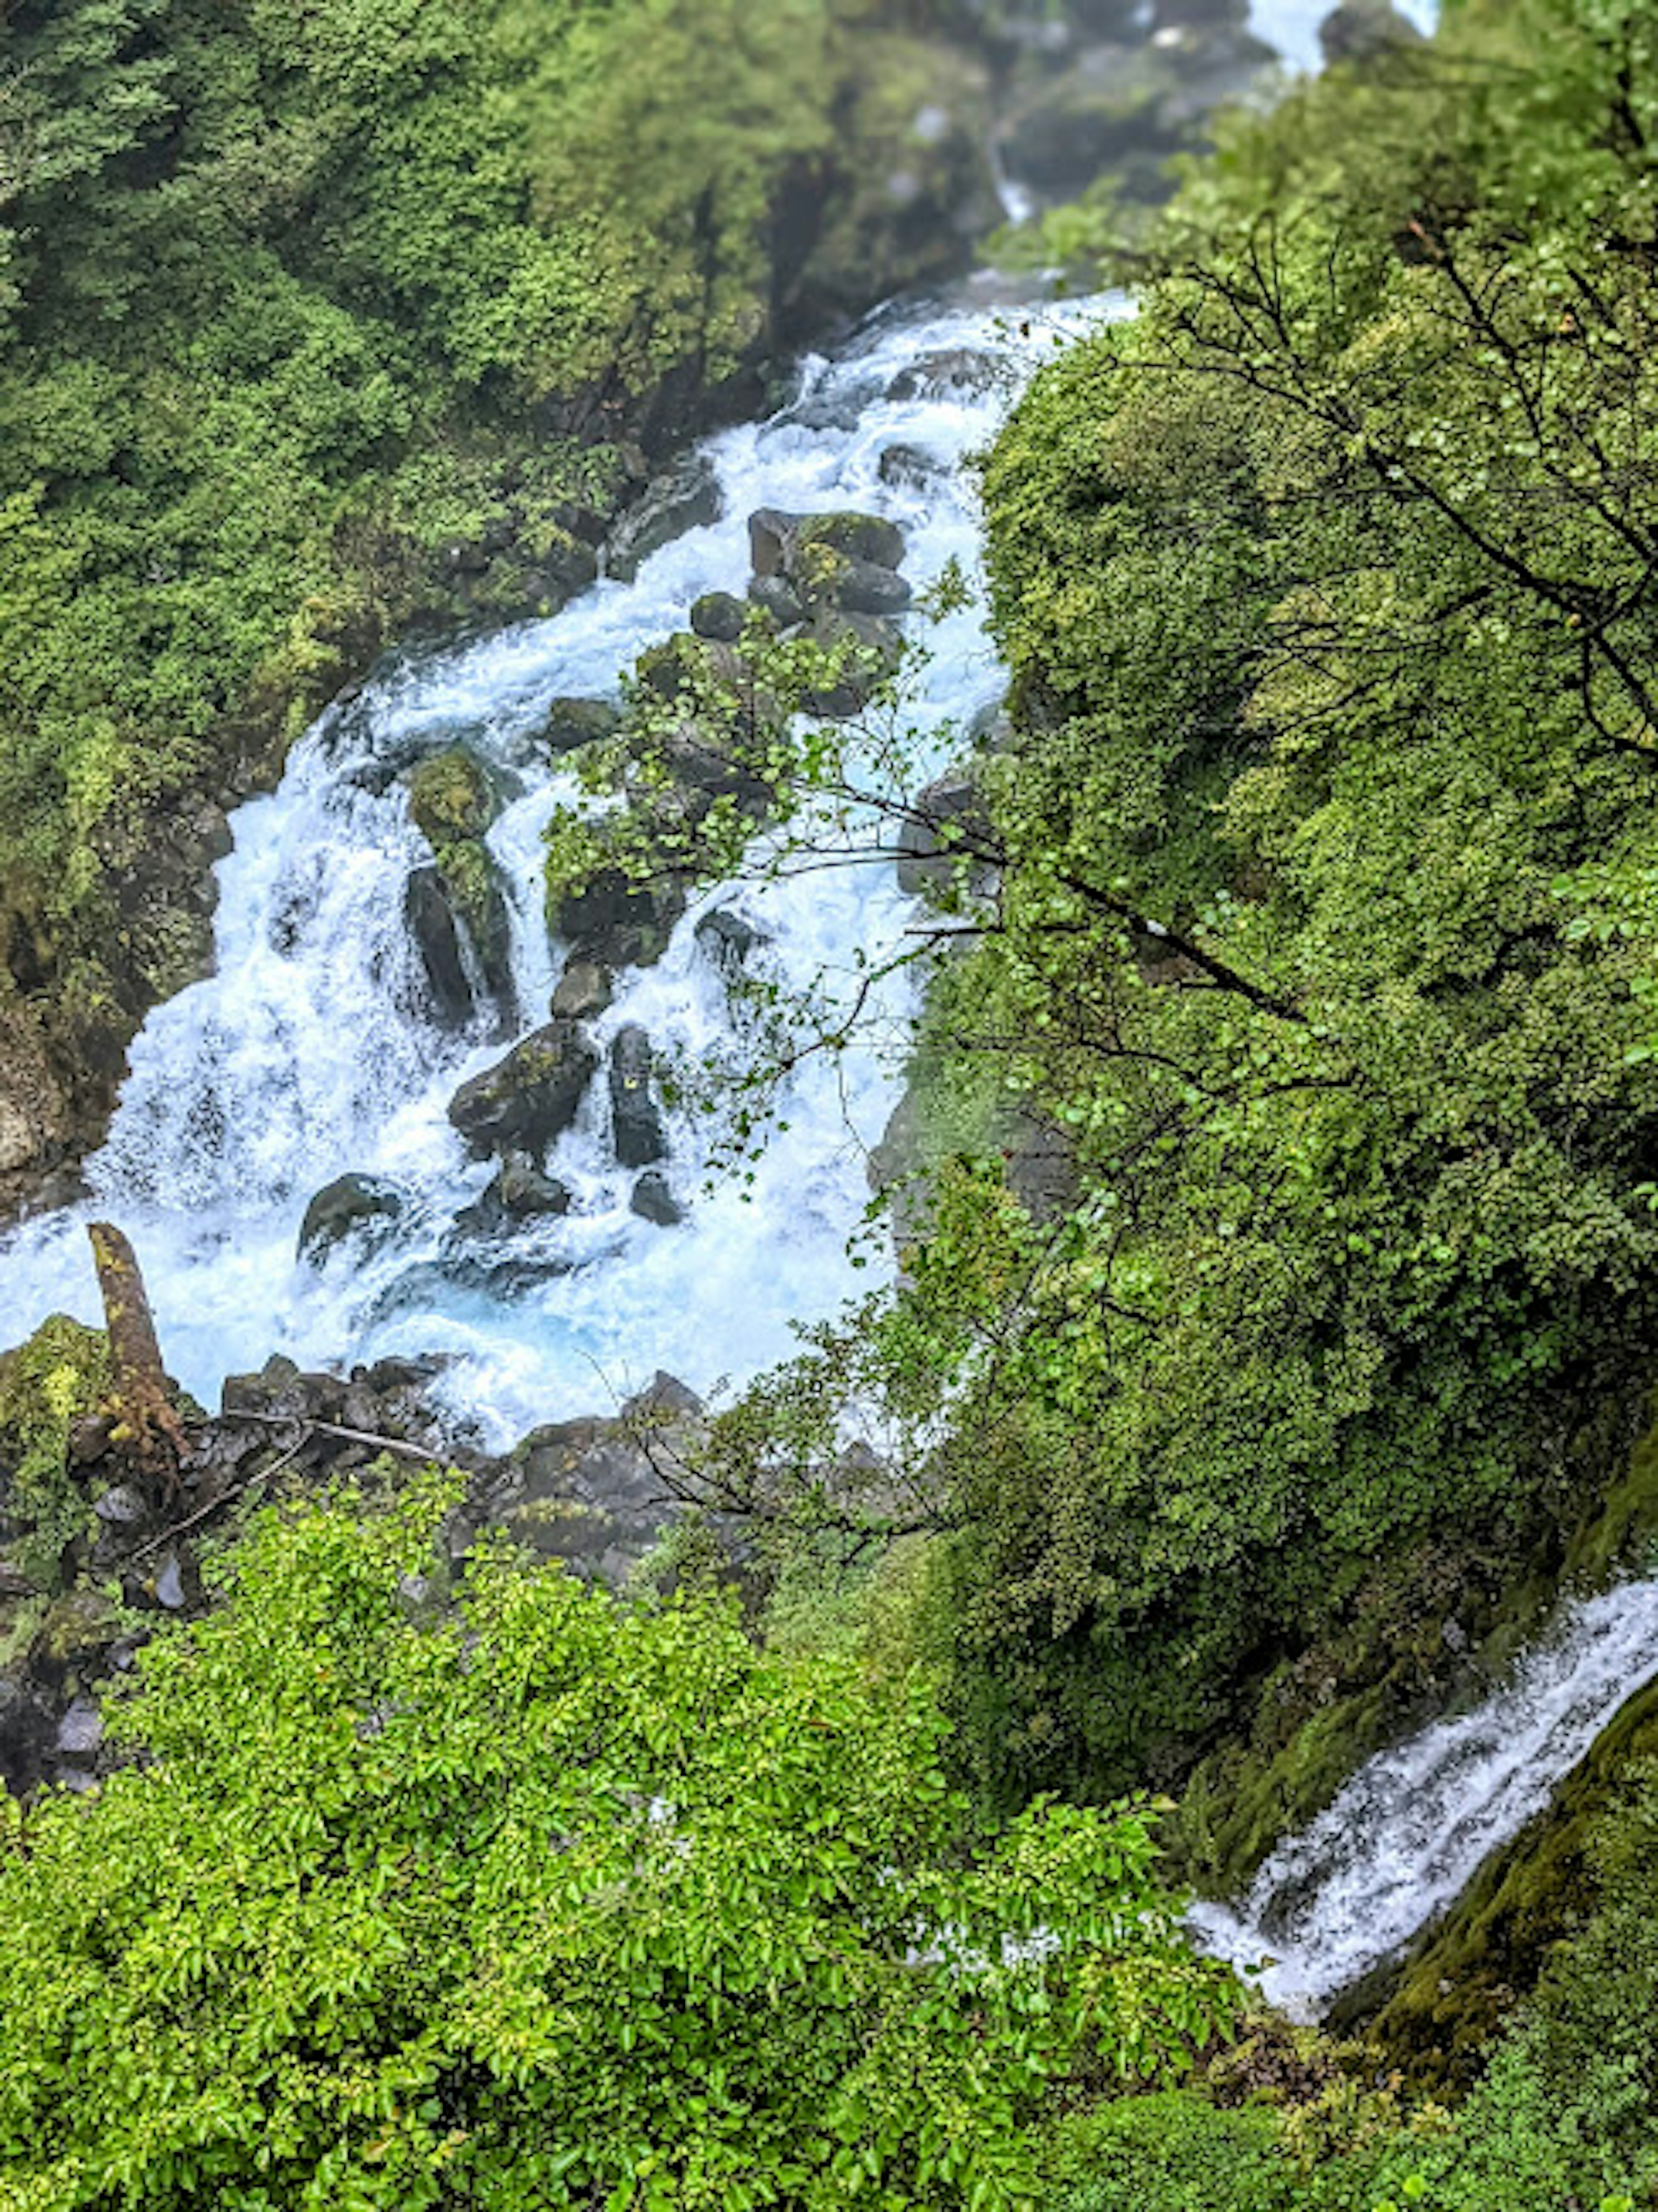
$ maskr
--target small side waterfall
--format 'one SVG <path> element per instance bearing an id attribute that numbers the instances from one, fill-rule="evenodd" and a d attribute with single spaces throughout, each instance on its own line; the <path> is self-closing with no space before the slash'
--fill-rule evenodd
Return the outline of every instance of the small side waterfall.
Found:
<path id="1" fill-rule="evenodd" d="M 1552 1631 L 1484 1704 L 1367 1761 L 1322 1814 L 1272 1853 L 1236 1906 L 1198 1903 L 1189 1920 L 1205 1947 L 1242 1970 L 1267 1962 L 1257 1980 L 1263 1995 L 1297 2018 L 1316 2019 L 1349 1984 L 1392 1955 L 1449 1906 L 1491 1852 L 1510 1841 L 1633 1693 L 1658 1674 L 1658 1579 L 1628 1582 L 1567 1606 Z"/>

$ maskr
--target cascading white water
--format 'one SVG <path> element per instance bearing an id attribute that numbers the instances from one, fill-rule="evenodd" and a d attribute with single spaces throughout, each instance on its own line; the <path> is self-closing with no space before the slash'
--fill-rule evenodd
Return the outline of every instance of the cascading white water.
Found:
<path id="1" fill-rule="evenodd" d="M 1204 1946 L 1243 1971 L 1268 1961 L 1257 1983 L 1266 1997 L 1297 2018 L 1316 2019 L 1343 1989 L 1393 1954 L 1452 1904 L 1489 1855 L 1514 1838 L 1631 1694 L 1658 1674 L 1658 1579 L 1625 1583 L 1567 1607 L 1551 1635 L 1528 1654 L 1510 1679 L 1475 1711 L 1441 1722 L 1363 1765 L 1324 1813 L 1270 1855 L 1236 1908 L 1199 1902 L 1189 1919 Z"/>
<path id="2" fill-rule="evenodd" d="M 866 1156 L 895 1101 L 909 999 L 896 980 L 870 1010 L 890 1048 L 803 1061 L 753 1181 L 701 1188 L 710 1129 L 689 1107 L 669 1115 L 670 1173 L 689 1218 L 671 1231 L 638 1219 L 611 1151 L 601 1080 L 548 1164 L 576 1194 L 571 1215 L 521 1231 L 514 1252 L 542 1277 L 509 1297 L 458 1286 L 432 1265 L 456 1212 L 476 1197 L 491 1170 L 467 1161 L 445 1111 L 457 1085 L 504 1048 L 437 1027 L 403 915 L 405 881 L 430 855 L 409 817 L 401 769 L 463 738 L 513 795 L 489 836 L 513 910 L 515 981 L 524 1029 L 543 1019 L 558 963 L 540 922 L 542 830 L 567 781 L 535 765 L 531 736 L 555 696 L 610 692 L 641 648 L 682 628 L 701 592 L 744 587 L 750 510 L 853 507 L 890 514 L 907 532 L 906 576 L 923 586 L 952 558 L 974 569 L 976 520 L 957 465 L 990 436 L 1018 382 L 1058 333 L 1109 308 L 1096 301 L 1009 319 L 983 307 L 888 310 L 835 358 L 806 362 L 797 402 L 776 418 L 711 441 L 724 514 L 654 555 L 631 584 L 604 581 L 559 615 L 456 650 L 407 659 L 349 705 L 330 710 L 295 748 L 279 790 L 237 811 L 233 854 L 219 866 L 215 973 L 155 1012 L 137 1039 L 110 1139 L 88 1168 L 93 1202 L 26 1225 L 0 1253 L 0 1343 L 16 1341 L 55 1309 L 97 1316 L 83 1221 L 107 1211 L 135 1237 L 173 1370 L 208 1403 L 224 1376 L 282 1351 L 309 1365 L 426 1350 L 459 1355 L 445 1387 L 498 1443 L 539 1422 L 603 1407 L 664 1365 L 699 1388 L 752 1372 L 790 1349 L 793 1322 L 823 1316 L 863 1283 L 846 1250 L 867 1201 Z M 912 913 L 886 863 L 713 890 L 694 902 L 658 966 L 626 974 L 592 1034 L 602 1048 L 624 1023 L 641 1023 L 661 1051 L 691 1059 L 731 1036 L 724 981 L 696 943 L 695 921 L 714 906 L 736 906 L 766 937 L 762 957 L 788 985 L 849 994 L 859 959 L 896 945 Z M 912 712 L 944 759 L 1002 683 L 976 602 L 940 623 Z M 406 1203 L 394 1234 L 368 1252 L 353 1238 L 319 1268 L 295 1262 L 296 1229 L 310 1194 L 350 1170 L 389 1179 Z M 900 398 L 889 391 L 918 357 L 956 349 L 973 357 L 973 372 Z M 896 445 L 926 458 L 888 483 L 879 462 Z"/>

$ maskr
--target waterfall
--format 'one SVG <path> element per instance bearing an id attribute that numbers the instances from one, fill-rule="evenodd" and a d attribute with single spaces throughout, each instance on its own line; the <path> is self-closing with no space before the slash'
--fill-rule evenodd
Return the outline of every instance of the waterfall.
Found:
<path id="1" fill-rule="evenodd" d="M 492 1171 L 466 1158 L 445 1110 L 459 1082 L 501 1055 L 502 1041 L 439 1027 L 403 915 L 405 884 L 431 855 L 410 817 L 404 770 L 463 739 L 508 797 L 488 838 L 509 904 L 521 1025 L 542 1022 L 560 961 L 542 923 L 542 830 L 574 783 L 537 762 L 532 735 L 556 696 L 610 694 L 641 649 L 684 627 L 698 595 L 745 586 L 751 510 L 855 508 L 890 516 L 907 534 L 906 577 L 922 588 L 951 561 L 975 568 L 977 518 L 959 463 L 990 439 L 1020 382 L 1057 339 L 1109 303 L 1005 312 L 967 302 L 884 309 L 837 355 L 805 362 L 793 401 L 774 417 L 725 432 L 702 448 L 719 485 L 720 516 L 657 551 L 630 583 L 604 580 L 557 616 L 452 649 L 404 653 L 297 743 L 278 790 L 238 809 L 219 875 L 214 973 L 155 1011 L 137 1040 L 107 1144 L 88 1165 L 92 1202 L 24 1225 L 0 1251 L 0 1343 L 17 1341 L 54 1310 L 98 1317 L 83 1221 L 107 1211 L 135 1237 L 173 1370 L 209 1404 L 224 1376 L 282 1351 L 307 1365 L 426 1351 L 451 1356 L 443 1389 L 499 1445 L 537 1423 L 602 1408 L 663 1365 L 700 1389 L 748 1376 L 790 1351 L 793 1324 L 825 1316 L 867 1281 L 847 1252 L 867 1202 L 866 1158 L 896 1101 L 911 1006 L 909 985 L 896 978 L 870 1006 L 870 1048 L 801 1062 L 751 1183 L 705 1180 L 712 1130 L 690 1104 L 669 1111 L 670 1171 L 687 1220 L 666 1230 L 637 1218 L 611 1147 L 602 1079 L 548 1164 L 575 1196 L 568 1216 L 524 1225 L 512 1291 L 459 1286 L 434 1265 L 445 1234 Z M 708 911 L 734 907 L 762 936 L 759 957 L 780 984 L 847 1002 L 867 960 L 897 945 L 914 912 L 884 861 L 853 868 L 714 887 L 693 902 L 659 964 L 618 975 L 613 1004 L 591 1024 L 598 1048 L 634 1022 L 671 1058 L 739 1048 L 725 978 L 695 934 Z M 976 600 L 940 622 L 909 713 L 941 765 L 1004 685 Z M 371 1248 L 353 1238 L 319 1267 L 295 1261 L 296 1231 L 309 1195 L 348 1170 L 386 1179 L 404 1204 L 394 1231 Z M 938 373 L 902 375 L 932 356 Z"/>
<path id="2" fill-rule="evenodd" d="M 1316 2019 L 1343 1989 L 1393 1954 L 1452 1904 L 1489 1856 L 1511 1840 L 1631 1695 L 1658 1674 L 1658 1579 L 1627 1582 L 1566 1606 L 1552 1632 L 1483 1704 L 1368 1760 L 1320 1816 L 1272 1851 L 1236 1907 L 1199 1902 L 1189 1921 L 1205 1947 L 1243 1971 L 1267 1961 L 1257 1981 L 1264 1995 L 1297 2018 Z"/>

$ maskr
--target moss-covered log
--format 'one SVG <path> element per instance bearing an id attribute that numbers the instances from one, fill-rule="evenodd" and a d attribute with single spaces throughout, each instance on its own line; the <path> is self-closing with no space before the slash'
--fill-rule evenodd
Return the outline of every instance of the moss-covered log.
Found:
<path id="1" fill-rule="evenodd" d="M 126 1236 L 111 1223 L 88 1224 L 105 1316 L 112 1367 L 109 1394 L 100 1412 L 107 1425 L 110 1446 L 147 1485 L 175 1494 L 187 1445 L 173 1401 L 173 1391 L 164 1370 L 154 1319 L 137 1259 Z"/>

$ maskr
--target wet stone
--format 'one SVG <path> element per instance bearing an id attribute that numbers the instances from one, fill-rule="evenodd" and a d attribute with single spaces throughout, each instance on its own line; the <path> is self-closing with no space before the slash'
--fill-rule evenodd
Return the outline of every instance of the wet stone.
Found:
<path id="1" fill-rule="evenodd" d="M 672 1227 L 683 1222 L 686 1211 L 674 1197 L 666 1176 L 659 1169 L 652 1168 L 639 1176 L 629 1200 L 630 1212 L 659 1227 Z"/>
<path id="2" fill-rule="evenodd" d="M 882 453 L 877 469 L 880 481 L 890 487 L 916 490 L 929 485 L 941 472 L 938 463 L 920 447 L 902 443 L 890 446 Z"/>
<path id="3" fill-rule="evenodd" d="M 699 637 L 716 642 L 736 643 L 741 638 L 747 614 L 744 602 L 727 592 L 715 592 L 703 595 L 694 603 L 690 614 L 690 629 Z"/>
<path id="4" fill-rule="evenodd" d="M 763 941 L 762 933 L 729 908 L 717 908 L 702 916 L 695 926 L 695 940 L 704 958 L 728 976 L 741 968 L 756 945 Z"/>
<path id="5" fill-rule="evenodd" d="M 94 1763 L 103 1742 L 104 1723 L 98 1703 L 88 1698 L 77 1698 L 71 1703 L 58 1726 L 54 1747 L 58 1758 L 68 1765 L 88 1766 Z"/>
<path id="6" fill-rule="evenodd" d="M 587 1020 L 604 1012 L 611 1002 L 613 987 L 610 972 L 600 961 L 577 956 L 569 960 L 551 997 L 550 1012 L 555 1018 Z"/>
<path id="7" fill-rule="evenodd" d="M 175 1612 L 185 1610 L 188 1601 L 179 1562 L 176 1553 L 168 1553 L 155 1577 L 155 1593 L 157 1602 L 165 1609 Z"/>
<path id="8" fill-rule="evenodd" d="M 624 1168 L 647 1168 L 665 1157 L 668 1146 L 660 1114 L 652 1095 L 651 1079 L 653 1056 L 648 1036 L 640 1025 L 629 1024 L 619 1030 L 612 1044 L 610 1075 L 613 1134 L 617 1163 Z"/>
<path id="9" fill-rule="evenodd" d="M 147 1508 L 143 1498 L 131 1486 L 120 1485 L 106 1491 L 94 1499 L 93 1508 L 94 1515 L 107 1526 L 115 1528 L 130 1528 L 142 1522 L 146 1516 Z"/>
<path id="10" fill-rule="evenodd" d="M 405 1209 L 403 1195 L 394 1186 L 380 1178 L 349 1173 L 317 1192 L 308 1205 L 299 1232 L 298 1250 L 300 1257 L 319 1264 L 343 1237 L 365 1230 L 378 1237 L 384 1236 Z"/>

